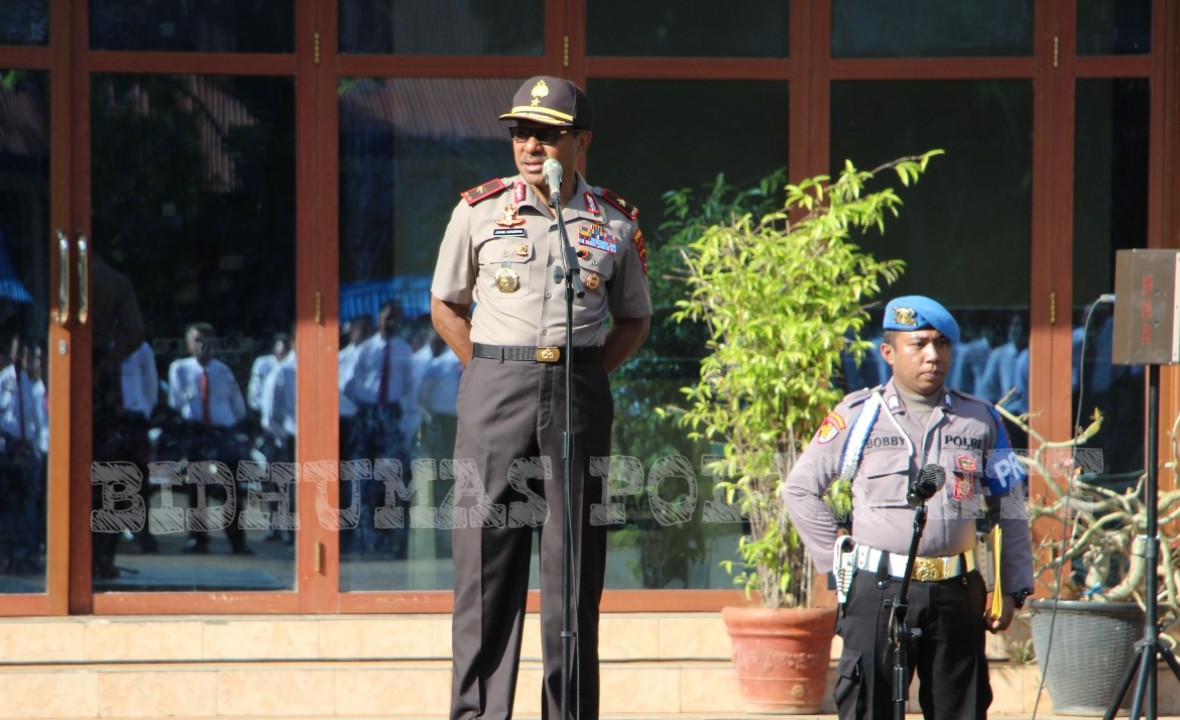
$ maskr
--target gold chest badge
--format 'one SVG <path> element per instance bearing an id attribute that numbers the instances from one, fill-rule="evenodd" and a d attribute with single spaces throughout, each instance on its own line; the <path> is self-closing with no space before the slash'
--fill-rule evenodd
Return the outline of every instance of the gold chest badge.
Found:
<path id="1" fill-rule="evenodd" d="M 517 227 L 524 224 L 526 221 L 517 214 L 517 207 L 513 204 L 509 204 L 504 207 L 500 218 L 495 221 L 495 224 L 501 227 L 508 228 Z"/>
<path id="2" fill-rule="evenodd" d="M 495 281 L 498 288 L 502 293 L 510 294 L 516 292 L 520 286 L 520 276 L 508 265 L 504 265 L 499 268 L 495 274 Z"/>
<path id="3" fill-rule="evenodd" d="M 594 290 L 598 288 L 600 284 L 600 277 L 597 273 L 589 272 L 584 279 L 584 286 L 590 290 Z"/>

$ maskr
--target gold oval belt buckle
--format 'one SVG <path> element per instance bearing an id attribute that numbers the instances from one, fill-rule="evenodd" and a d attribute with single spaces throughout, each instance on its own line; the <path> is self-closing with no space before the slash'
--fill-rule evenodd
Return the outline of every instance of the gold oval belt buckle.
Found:
<path id="1" fill-rule="evenodd" d="M 941 559 L 917 557 L 914 564 L 912 576 L 913 579 L 924 582 L 934 582 L 941 581 L 945 575 L 945 570 L 944 565 Z"/>
<path id="2" fill-rule="evenodd" d="M 559 361 L 560 357 L 560 349 L 557 347 L 537 347 L 535 355 L 536 362 L 549 363 L 555 363 Z"/>

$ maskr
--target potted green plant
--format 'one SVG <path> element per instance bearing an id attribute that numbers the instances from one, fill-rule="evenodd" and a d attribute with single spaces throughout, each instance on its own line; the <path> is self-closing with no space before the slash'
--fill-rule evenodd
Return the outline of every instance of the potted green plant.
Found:
<path id="1" fill-rule="evenodd" d="M 1023 418 L 1014 417 L 1001 407 L 1000 411 L 1028 432 L 1036 449 L 1026 460 L 1032 477 L 1041 479 L 1031 490 L 1028 507 L 1034 533 L 1040 598 L 1029 601 L 1029 611 L 1034 649 L 1056 714 L 1101 715 L 1114 700 L 1125 669 L 1134 658 L 1136 642 L 1143 637 L 1146 576 L 1152 570 L 1144 553 L 1147 513 L 1142 472 L 1113 475 L 1085 472 L 1072 451 L 1089 440 L 1101 429 L 1102 416 L 1098 411 L 1072 441 L 1050 443 L 1030 428 Z M 1180 616 L 1175 548 L 1166 541 L 1159 546 L 1157 610 L 1159 623 L 1166 628 Z M 1158 494 L 1157 509 L 1161 529 L 1180 515 L 1180 489 Z M 1178 457 L 1176 438 L 1179 416 L 1172 428 L 1172 459 L 1167 465 L 1175 479 Z M 1131 693 L 1124 694 L 1124 706 L 1131 700 Z"/>
<path id="2" fill-rule="evenodd" d="M 869 317 L 867 308 L 882 287 L 896 279 L 904 268 L 900 260 L 877 260 L 853 241 L 855 233 L 884 229 L 885 218 L 897 214 L 902 201 L 891 187 L 868 192 L 877 175 L 892 170 L 905 186 L 918 180 L 937 151 L 899 159 L 867 172 L 847 162 L 838 177 L 819 176 L 786 186 L 780 195 L 766 179 L 755 192 L 733 195 L 720 179 L 703 202 L 684 191 L 667 196 L 668 211 L 689 238 L 682 250 L 687 291 L 673 318 L 705 325 L 707 340 L 697 382 L 684 388 L 685 406 L 673 409 L 693 438 L 721 446 L 714 473 L 722 477 L 727 499 L 741 509 L 749 527 L 738 543 L 737 581 L 761 607 L 725 609 L 741 683 L 745 691 L 772 690 L 772 697 L 746 698 L 748 710 L 814 712 L 822 702 L 834 624 L 834 609 L 812 607 L 812 567 L 800 539 L 787 518 L 779 490 L 792 461 L 843 395 L 834 377 L 846 352 L 861 360 L 871 344 L 856 338 Z M 750 622 L 786 622 L 791 629 L 769 650 L 746 649 L 740 642 L 751 635 L 765 638 L 766 630 L 751 629 Z M 768 679 L 767 664 L 773 658 L 784 659 L 792 675 L 786 679 Z M 744 203 L 759 204 L 774 197 L 773 208 L 757 213 Z M 699 222 L 695 208 L 708 208 L 710 222 Z M 741 679 L 743 670 L 756 670 L 760 678 Z"/>

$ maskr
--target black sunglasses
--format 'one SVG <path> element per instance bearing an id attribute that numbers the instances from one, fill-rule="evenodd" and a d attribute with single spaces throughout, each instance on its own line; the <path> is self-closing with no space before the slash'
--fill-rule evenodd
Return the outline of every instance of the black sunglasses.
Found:
<path id="1" fill-rule="evenodd" d="M 530 137 L 535 139 L 543 145 L 550 146 L 557 144 L 564 135 L 581 131 L 574 129 L 529 127 L 517 125 L 509 126 L 509 133 L 515 143 L 526 143 Z"/>

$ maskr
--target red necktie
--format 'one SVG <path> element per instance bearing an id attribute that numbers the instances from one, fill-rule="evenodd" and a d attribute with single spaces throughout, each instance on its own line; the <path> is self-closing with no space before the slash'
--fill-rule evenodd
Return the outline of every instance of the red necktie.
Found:
<path id="1" fill-rule="evenodd" d="M 21 377 L 21 372 L 19 366 L 14 365 L 14 370 L 16 381 L 16 392 L 18 421 L 21 441 L 24 442 L 27 440 L 24 414 L 23 409 L 23 391 Z"/>
<path id="2" fill-rule="evenodd" d="M 199 383 L 200 394 L 201 396 L 203 416 L 203 424 L 208 427 L 211 424 L 210 413 L 210 404 L 209 381 L 207 370 L 203 370 Z"/>
<path id="3" fill-rule="evenodd" d="M 378 405 L 386 405 L 389 401 L 388 396 L 388 390 L 390 369 L 389 369 L 391 354 L 391 343 L 387 341 L 384 348 L 377 401 Z"/>

